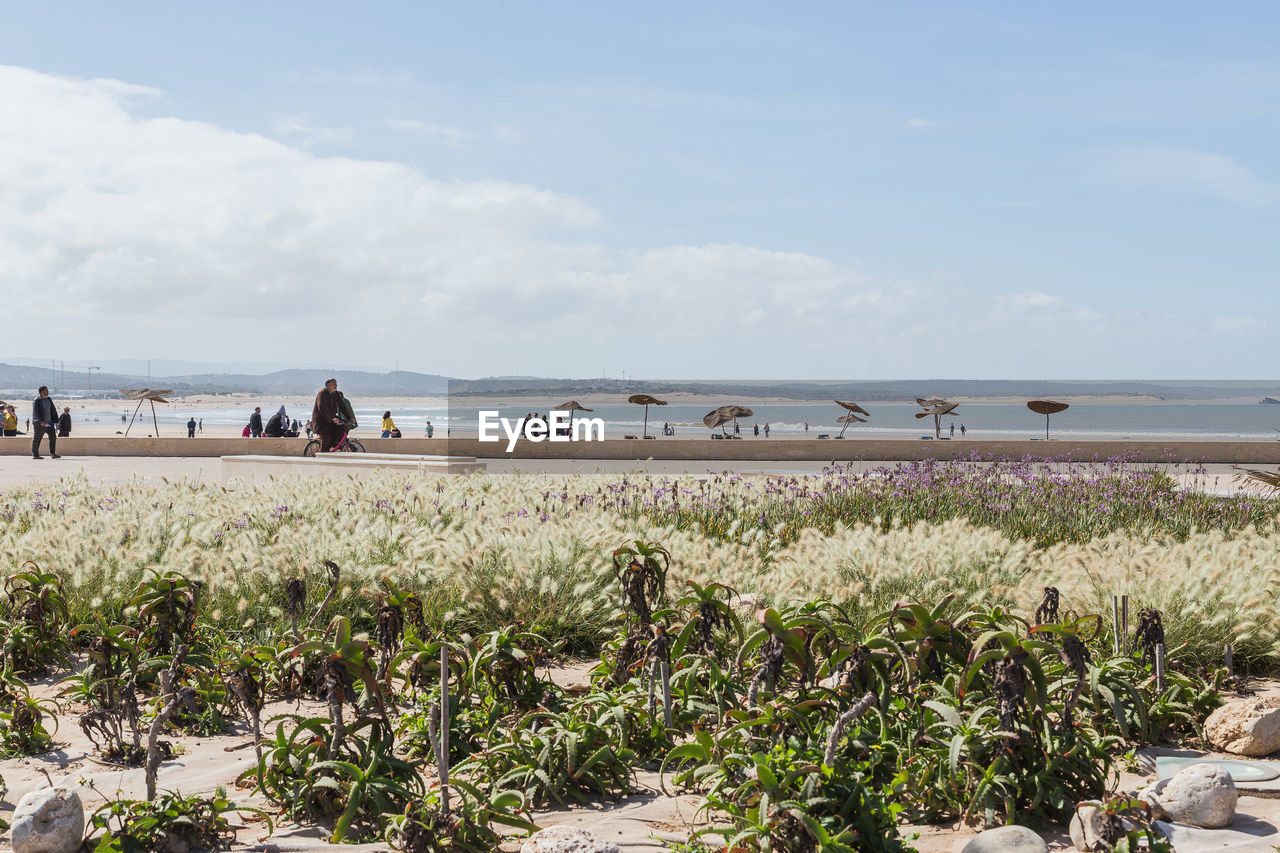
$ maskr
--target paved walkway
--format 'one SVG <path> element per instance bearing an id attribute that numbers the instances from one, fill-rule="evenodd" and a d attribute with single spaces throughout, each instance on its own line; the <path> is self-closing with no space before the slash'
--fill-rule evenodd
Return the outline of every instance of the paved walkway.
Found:
<path id="1" fill-rule="evenodd" d="M 220 460 L 212 458 L 155 457 L 73 457 L 33 459 L 28 456 L 0 456 L 0 490 L 33 483 L 53 482 L 61 477 L 83 475 L 92 482 L 123 483 L 136 479 L 152 482 L 183 480 L 214 484 L 220 480 Z M 636 472 L 657 475 L 682 475 L 704 476 L 709 472 L 732 471 L 743 474 L 807 474 L 822 470 L 828 463 L 800 461 L 724 461 L 545 460 L 486 459 L 488 473 L 540 472 L 559 475 L 600 473 L 613 474 Z M 1180 476 L 1185 483 L 1223 494 L 1241 489 L 1258 490 L 1237 478 L 1239 471 L 1226 464 L 1206 465 L 1206 475 L 1198 482 L 1187 476 Z M 874 462 L 849 462 L 857 472 L 893 463 Z"/>

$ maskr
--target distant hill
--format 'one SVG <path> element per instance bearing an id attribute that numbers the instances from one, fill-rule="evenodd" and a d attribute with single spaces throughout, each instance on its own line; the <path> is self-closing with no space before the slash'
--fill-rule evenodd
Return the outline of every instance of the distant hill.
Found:
<path id="1" fill-rule="evenodd" d="M 491 378 L 478 380 L 454 380 L 449 383 L 450 396 L 474 396 L 495 394 L 532 397 L 648 393 L 657 395 L 683 393 L 757 398 L 774 397 L 807 400 L 847 399 L 857 401 L 908 401 L 920 396 L 959 397 L 1011 397 L 1015 398 L 1096 396 L 1117 398 L 1145 396 L 1163 400 L 1195 401 L 1228 398 L 1257 398 L 1280 395 L 1280 381 L 1256 380 L 1197 381 L 1005 380 L 966 380 L 944 379 L 856 381 L 697 381 L 592 379 L 588 380 Z"/>
<path id="2" fill-rule="evenodd" d="M 109 396 L 123 388 L 174 388 L 174 395 L 248 393 L 276 395 L 306 395 L 314 393 L 330 375 L 337 378 L 343 391 L 360 397 L 501 395 L 512 397 L 584 397 L 593 394 L 700 394 L 709 396 L 754 398 L 775 397 L 806 400 L 909 401 L 919 396 L 1043 398 L 1091 396 L 1120 398 L 1146 396 L 1162 400 L 1193 401 L 1226 398 L 1280 398 L 1280 381 L 1274 380 L 969 380 L 941 379 L 853 381 L 642 380 L 545 378 L 512 376 L 465 380 L 408 371 L 386 372 L 293 368 L 262 374 L 234 373 L 203 373 L 151 377 L 120 373 L 95 372 L 91 381 L 84 371 L 55 371 L 47 367 L 0 363 L 0 398 L 28 399 L 42 383 L 58 394 L 84 394 L 92 387 L 94 396 Z"/>
<path id="3" fill-rule="evenodd" d="M 0 389 L 11 396 L 30 395 L 41 385 L 47 385 L 56 392 L 84 394 L 92 388 L 94 396 L 104 396 L 124 388 L 172 388 L 175 395 L 238 393 L 258 393 L 282 395 L 302 395 L 315 393 L 329 377 L 337 378 L 342 389 L 352 395 L 367 396 L 419 396 L 442 395 L 447 391 L 448 377 L 404 371 L 382 373 L 315 369 L 288 369 L 261 375 L 228 373 L 146 377 L 135 375 L 95 372 L 91 380 L 87 372 L 57 371 L 45 368 L 0 363 Z"/>

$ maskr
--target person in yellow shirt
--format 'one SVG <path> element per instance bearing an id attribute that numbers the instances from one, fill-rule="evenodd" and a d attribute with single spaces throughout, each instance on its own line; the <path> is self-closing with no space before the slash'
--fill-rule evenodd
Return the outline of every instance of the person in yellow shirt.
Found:
<path id="1" fill-rule="evenodd" d="M 16 436 L 18 423 L 15 410 L 13 406 L 6 406 L 4 410 L 2 429 L 5 436 Z"/>
<path id="2" fill-rule="evenodd" d="M 394 423 L 390 411 L 385 411 L 383 416 L 381 438 L 399 437 L 398 430 Z"/>

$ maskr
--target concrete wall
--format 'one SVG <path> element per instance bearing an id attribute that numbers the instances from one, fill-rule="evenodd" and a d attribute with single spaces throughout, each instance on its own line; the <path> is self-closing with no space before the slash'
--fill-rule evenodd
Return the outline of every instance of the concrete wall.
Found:
<path id="1" fill-rule="evenodd" d="M 760 440 L 617 440 L 578 443 L 520 442 L 508 457 L 505 442 L 481 443 L 477 439 L 415 438 L 396 439 L 362 438 L 368 452 L 530 459 L 625 459 L 757 461 L 839 461 L 860 460 L 881 461 L 966 458 L 973 454 L 1006 459 L 1027 456 L 1067 457 L 1081 460 L 1104 459 L 1124 454 L 1140 462 L 1190 461 L 1213 463 L 1280 464 L 1280 442 L 1173 441 L 1169 442 L 1100 441 L 983 441 L 979 440 L 925 441 L 914 439 L 858 439 L 841 441 L 808 439 Z M 70 437 L 58 441 L 59 451 L 68 456 L 143 456 L 214 457 L 237 455 L 299 455 L 307 439 L 183 438 Z M 0 456 L 30 454 L 30 437 L 0 438 Z"/>

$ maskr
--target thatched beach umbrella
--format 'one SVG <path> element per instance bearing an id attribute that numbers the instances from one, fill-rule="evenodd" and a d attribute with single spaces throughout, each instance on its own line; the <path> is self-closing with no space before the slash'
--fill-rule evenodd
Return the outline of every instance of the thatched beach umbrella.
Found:
<path id="1" fill-rule="evenodd" d="M 1046 426 L 1045 439 L 1048 440 L 1049 436 L 1049 416 L 1063 411 L 1069 408 L 1069 404 L 1056 401 L 1042 400 L 1034 400 L 1027 403 L 1027 407 L 1033 412 L 1044 415 L 1046 419 Z"/>
<path id="2" fill-rule="evenodd" d="M 570 433 L 572 436 L 573 414 L 576 411 L 592 412 L 594 410 L 584 407 L 576 401 L 571 400 L 554 407 L 554 410 L 570 412 L 570 420 L 569 425 Z"/>
<path id="3" fill-rule="evenodd" d="M 926 410 L 914 414 L 917 419 L 932 415 L 935 422 L 935 438 L 940 439 L 940 419 L 942 415 L 951 415 L 958 406 L 958 403 L 952 403 L 936 398 L 917 398 L 916 402 Z"/>
<path id="4" fill-rule="evenodd" d="M 658 399 L 648 394 L 636 394 L 628 397 L 628 402 L 632 404 L 641 405 L 645 406 L 644 427 L 643 435 L 647 437 L 647 410 L 650 405 L 664 406 L 667 405 L 667 401 Z"/>
<path id="5" fill-rule="evenodd" d="M 870 414 L 856 403 L 848 401 L 834 400 L 836 404 L 848 410 L 848 414 L 837 419 L 837 422 L 844 424 L 840 433 L 840 437 L 842 437 L 849 424 L 855 422 L 866 422 L 866 418 L 870 418 Z M 860 418 L 856 416 L 858 413 L 867 417 L 865 418 Z"/>
<path id="6" fill-rule="evenodd" d="M 713 430 L 717 427 L 721 427 L 723 432 L 724 425 L 732 421 L 737 427 L 736 420 L 740 417 L 750 417 L 754 415 L 754 411 L 746 407 L 735 405 L 728 405 L 717 408 L 703 417 L 703 421 L 706 426 Z"/>
<path id="7" fill-rule="evenodd" d="M 847 429 L 849 424 L 854 423 L 864 423 L 868 420 L 859 416 L 851 412 L 838 418 L 837 422 L 844 424 L 838 437 L 842 437 Z"/>
<path id="8" fill-rule="evenodd" d="M 143 402 L 150 402 L 156 438 L 158 438 L 158 422 L 155 411 L 155 402 L 168 403 L 164 396 L 172 393 L 172 389 L 157 390 L 153 389 L 121 389 L 120 393 L 127 399 L 138 399 L 138 405 L 126 428 L 125 434 L 126 438 L 134 420 L 137 415 Z"/>

